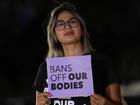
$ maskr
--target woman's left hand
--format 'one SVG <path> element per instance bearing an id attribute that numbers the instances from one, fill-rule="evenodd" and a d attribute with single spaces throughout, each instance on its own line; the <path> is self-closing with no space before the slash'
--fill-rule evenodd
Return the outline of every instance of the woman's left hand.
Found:
<path id="1" fill-rule="evenodd" d="M 106 98 L 98 94 L 93 94 L 95 95 L 91 95 L 90 98 L 91 105 L 107 105 L 107 104 L 109 100 Z"/>

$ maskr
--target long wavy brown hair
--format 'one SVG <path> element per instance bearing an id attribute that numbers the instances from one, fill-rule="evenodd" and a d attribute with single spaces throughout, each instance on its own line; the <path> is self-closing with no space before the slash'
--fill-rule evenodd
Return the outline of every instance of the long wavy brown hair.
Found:
<path id="1" fill-rule="evenodd" d="M 74 5 L 68 3 L 64 3 L 55 8 L 51 11 L 51 16 L 49 20 L 49 22 L 47 28 L 47 35 L 48 45 L 48 49 L 47 58 L 60 57 L 64 56 L 63 48 L 62 48 L 61 44 L 58 40 L 55 34 L 55 29 L 54 31 L 55 25 L 55 24 L 57 20 L 58 15 L 63 11 L 67 11 L 69 12 L 76 17 L 79 21 L 81 25 L 83 35 L 82 35 L 81 39 L 81 43 L 83 47 L 84 51 L 85 52 L 89 52 L 93 50 L 93 48 L 91 46 L 89 39 L 89 35 L 87 31 L 87 28 L 85 22 L 82 17 L 78 14 L 76 9 Z"/>

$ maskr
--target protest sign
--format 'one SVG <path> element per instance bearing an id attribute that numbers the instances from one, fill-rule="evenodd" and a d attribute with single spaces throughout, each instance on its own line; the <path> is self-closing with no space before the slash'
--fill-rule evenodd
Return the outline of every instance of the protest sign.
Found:
<path id="1" fill-rule="evenodd" d="M 94 93 L 93 84 L 93 79 L 91 63 L 91 55 L 85 55 L 83 56 L 75 56 L 65 57 L 51 58 L 47 58 L 47 65 L 48 83 L 48 90 L 52 95 L 51 99 L 52 98 L 71 97 L 84 96 L 88 96 Z"/>

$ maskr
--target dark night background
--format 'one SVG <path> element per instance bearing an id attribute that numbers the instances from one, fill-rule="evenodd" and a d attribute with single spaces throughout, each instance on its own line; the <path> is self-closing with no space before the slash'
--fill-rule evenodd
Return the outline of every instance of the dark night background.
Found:
<path id="1" fill-rule="evenodd" d="M 47 51 L 46 35 L 43 32 L 42 23 L 45 18 L 49 16 L 50 12 L 57 4 L 52 0 L 1 0 L 0 3 L 0 105 L 34 105 L 35 99 L 35 92 L 32 87 L 34 80 L 38 70 L 39 64 L 43 61 Z M 113 1 L 109 0 L 103 1 L 105 0 L 73 0 L 72 3 L 76 5 L 79 12 L 87 23 L 88 30 L 91 36 L 91 41 L 93 46 L 96 50 L 104 55 L 113 59 L 114 66 L 123 82 L 122 84 L 124 87 L 130 85 L 134 83 L 139 83 L 140 79 L 140 42 L 139 38 L 140 30 L 140 0 L 115 0 Z M 136 95 L 125 95 L 126 101 L 128 101 L 129 105 L 140 105 L 140 100 L 139 102 L 140 94 L 139 90 Z M 140 85 L 136 85 L 135 88 L 140 90 Z M 133 94 L 134 88 L 130 88 Z"/>

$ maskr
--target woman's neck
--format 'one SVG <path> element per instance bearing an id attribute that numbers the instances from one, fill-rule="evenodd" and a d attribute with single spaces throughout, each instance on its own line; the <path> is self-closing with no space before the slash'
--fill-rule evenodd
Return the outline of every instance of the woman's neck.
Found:
<path id="1" fill-rule="evenodd" d="M 78 56 L 83 54 L 83 48 L 81 44 L 72 44 L 70 45 L 62 45 L 63 47 L 65 57 L 66 56 Z"/>

